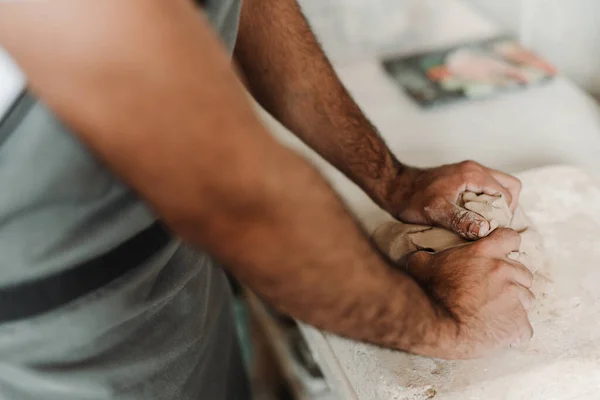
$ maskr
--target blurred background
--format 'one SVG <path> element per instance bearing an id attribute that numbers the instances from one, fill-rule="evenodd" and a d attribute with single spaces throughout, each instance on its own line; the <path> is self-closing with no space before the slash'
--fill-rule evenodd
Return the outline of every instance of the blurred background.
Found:
<path id="1" fill-rule="evenodd" d="M 533 50 L 552 63 L 564 74 L 594 96 L 600 96 L 600 59 L 596 46 L 600 38 L 600 2 L 592 0 L 464 0 L 462 1 L 485 17 L 497 23 L 504 30 L 517 36 L 525 46 Z M 398 49 L 419 49 L 422 43 L 426 43 L 432 26 L 446 9 L 435 0 L 299 0 L 302 7 L 328 54 L 338 62 L 350 61 L 365 54 Z"/>

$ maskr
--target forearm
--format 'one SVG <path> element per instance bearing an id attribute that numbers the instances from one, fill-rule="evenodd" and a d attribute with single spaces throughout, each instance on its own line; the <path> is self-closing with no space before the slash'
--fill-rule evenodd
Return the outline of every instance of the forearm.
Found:
<path id="1" fill-rule="evenodd" d="M 230 212 L 222 210 L 217 221 L 224 231 L 210 228 L 217 252 L 238 278 L 259 293 L 264 299 L 284 312 L 318 327 L 345 336 L 397 349 L 432 355 L 441 342 L 438 309 L 417 284 L 402 273 L 390 267 L 373 248 L 331 190 L 319 175 L 296 156 L 282 153 L 277 163 L 285 173 L 270 174 L 262 171 L 272 182 L 279 181 L 270 192 L 265 191 L 249 219 L 232 218 Z"/>
<path id="2" fill-rule="evenodd" d="M 276 143 L 257 120 L 222 51 L 205 22 L 186 1 L 108 0 L 93 3 L 74 0 L 48 4 L 0 6 L 0 41 L 12 53 L 28 75 L 32 87 L 84 143 L 146 200 L 177 235 L 217 256 L 239 278 L 280 309 L 317 326 L 353 338 L 424 354 L 431 354 L 439 338 L 438 310 L 417 284 L 407 276 L 388 267 L 370 245 L 325 181 L 304 161 Z M 106 33 L 103 21 L 111 17 L 111 31 Z M 75 35 L 67 21 L 78 21 Z M 136 32 L 147 32 L 143 37 Z"/>
<path id="3" fill-rule="evenodd" d="M 389 186 L 404 169 L 391 153 L 384 142 L 342 85 L 322 51 L 301 12 L 296 0 L 245 0 L 235 56 L 240 65 L 252 94 L 270 113 L 321 155 L 363 188 L 380 205 L 385 202 Z"/>

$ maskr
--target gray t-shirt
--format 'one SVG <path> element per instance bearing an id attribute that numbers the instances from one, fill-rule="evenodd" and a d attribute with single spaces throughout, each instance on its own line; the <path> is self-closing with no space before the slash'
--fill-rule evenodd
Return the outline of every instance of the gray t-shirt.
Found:
<path id="1" fill-rule="evenodd" d="M 30 318 L 0 323 L 0 398 L 25 400 L 134 399 L 244 399 L 248 396 L 245 377 L 237 346 L 231 312 L 231 294 L 222 270 L 206 255 L 172 240 L 150 259 L 103 287 L 58 308 Z M 0 221 L 0 288 L 21 284 L 58 274 L 81 263 L 110 251 L 154 223 L 157 218 L 134 193 L 98 161 L 41 102 L 25 94 L 0 119 Z M 235 42 L 241 0 L 206 0 L 204 6 L 205 14 L 231 53 Z"/>

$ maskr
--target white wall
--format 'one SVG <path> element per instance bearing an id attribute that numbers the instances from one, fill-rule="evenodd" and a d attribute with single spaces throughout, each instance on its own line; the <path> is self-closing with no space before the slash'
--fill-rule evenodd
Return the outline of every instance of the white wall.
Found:
<path id="1" fill-rule="evenodd" d="M 498 22 L 509 31 L 519 35 L 524 42 L 558 67 L 564 74 L 595 95 L 600 96 L 600 0 L 463 0 Z M 396 40 L 414 40 L 409 33 L 411 26 L 427 24 L 420 11 L 426 8 L 435 10 L 436 0 L 298 0 L 324 42 L 324 47 L 334 56 L 350 58 L 356 53 L 364 56 L 364 52 L 384 49 Z"/>
<path id="2" fill-rule="evenodd" d="M 412 26 L 427 24 L 427 18 L 422 11 L 437 0 L 299 0 L 300 5 L 329 55 L 342 61 L 356 57 L 360 57 L 383 50 L 397 42 L 406 40 Z"/>

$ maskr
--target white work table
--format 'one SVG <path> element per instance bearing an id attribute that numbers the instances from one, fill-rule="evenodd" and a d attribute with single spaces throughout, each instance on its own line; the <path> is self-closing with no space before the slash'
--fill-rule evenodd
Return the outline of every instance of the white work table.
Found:
<path id="1" fill-rule="evenodd" d="M 432 398 L 439 400 L 553 400 L 598 399 L 600 391 L 600 251 L 600 186 L 586 174 L 576 168 L 563 166 L 542 168 L 518 174 L 524 184 L 521 203 L 538 229 L 544 240 L 547 263 L 535 276 L 534 292 L 537 298 L 530 316 L 535 333 L 531 341 L 517 349 L 508 349 L 488 358 L 468 361 L 445 361 L 395 352 L 341 338 L 304 325 L 302 330 L 331 387 L 341 399 L 424 400 Z"/>
<path id="2" fill-rule="evenodd" d="M 595 318 L 600 312 L 600 277 L 591 272 L 600 262 L 600 241 L 593 237 L 600 227 L 600 188 L 595 185 L 595 176 L 600 169 L 600 111 L 595 102 L 565 78 L 559 77 L 545 85 L 476 102 L 466 102 L 433 110 L 424 110 L 415 105 L 385 74 L 375 56 L 361 60 L 338 63 L 336 69 L 351 93 L 400 160 L 413 165 L 430 166 L 473 159 L 491 167 L 515 173 L 552 164 L 569 164 L 581 168 L 558 167 L 519 174 L 525 184 L 521 203 L 542 234 L 550 261 L 549 279 L 565 283 L 550 288 L 548 299 L 542 302 L 544 315 L 536 318 L 536 338 L 524 353 L 512 352 L 471 364 L 448 364 L 429 359 L 405 355 L 350 341 L 304 326 L 303 332 L 332 389 L 343 399 L 425 399 L 435 395 L 435 399 L 600 399 L 600 361 L 600 320 Z M 382 221 L 390 218 L 353 184 L 273 121 L 265 117 L 278 138 L 304 155 L 320 169 L 369 232 Z M 499 32 L 497 28 L 455 0 L 439 0 L 438 6 L 447 11 L 448 18 L 438 17 L 438 34 L 434 31 L 423 48 L 489 36 Z M 546 380 L 544 388 L 536 384 Z"/>

